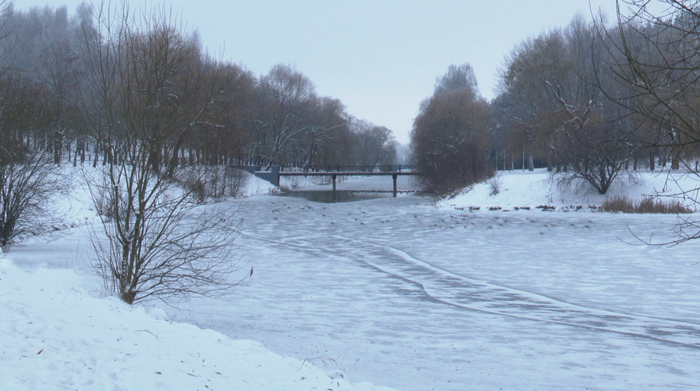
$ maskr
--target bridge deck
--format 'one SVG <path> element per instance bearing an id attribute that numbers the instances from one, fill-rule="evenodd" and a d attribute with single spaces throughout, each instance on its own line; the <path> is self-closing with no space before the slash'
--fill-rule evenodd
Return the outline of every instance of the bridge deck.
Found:
<path id="1" fill-rule="evenodd" d="M 394 171 L 390 172 L 278 172 L 277 175 L 280 176 L 330 176 L 332 180 L 333 193 L 336 194 L 336 180 L 338 176 L 391 176 L 393 180 L 393 197 L 397 197 L 397 177 L 400 175 L 406 176 L 411 175 L 420 175 L 416 172 L 398 171 Z"/>
<path id="2" fill-rule="evenodd" d="M 405 175 L 419 175 L 419 172 L 401 171 L 394 172 L 279 172 L 279 176 L 382 176 Z"/>

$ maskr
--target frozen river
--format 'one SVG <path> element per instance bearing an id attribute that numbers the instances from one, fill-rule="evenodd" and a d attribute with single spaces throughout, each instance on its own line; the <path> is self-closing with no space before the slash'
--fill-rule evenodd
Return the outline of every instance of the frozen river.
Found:
<path id="1" fill-rule="evenodd" d="M 675 216 L 632 216 L 586 213 L 437 211 L 426 199 L 414 196 L 332 204 L 316 203 L 297 198 L 258 196 L 242 201 L 241 257 L 255 272 L 250 282 L 225 298 L 183 301 L 171 312 L 175 319 L 218 330 L 234 338 L 258 340 L 274 352 L 313 362 L 329 372 L 344 371 L 353 382 L 368 381 L 402 390 L 615 390 L 697 390 L 700 383 L 700 241 L 669 248 L 635 247 L 632 232 L 642 237 L 669 238 Z"/>

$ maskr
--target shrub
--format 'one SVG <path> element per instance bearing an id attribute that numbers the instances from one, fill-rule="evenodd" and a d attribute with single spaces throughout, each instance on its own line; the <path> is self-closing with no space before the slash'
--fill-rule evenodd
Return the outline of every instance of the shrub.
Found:
<path id="1" fill-rule="evenodd" d="M 197 201 L 195 202 L 202 204 L 206 201 L 207 195 L 207 190 L 204 182 L 201 177 L 193 177 L 185 182 L 187 188 L 191 193 L 192 197 Z"/>
<path id="2" fill-rule="evenodd" d="M 490 190 L 489 195 L 494 196 L 500 193 L 501 188 L 500 177 L 497 175 L 493 176 L 488 182 L 489 186 L 490 186 Z"/>
<path id="3" fill-rule="evenodd" d="M 110 220 L 116 217 L 116 212 L 118 209 L 115 203 L 114 197 L 110 197 L 109 190 L 107 187 L 101 187 L 95 186 L 95 193 L 97 193 L 93 195 L 94 202 L 94 206 L 98 214 Z"/>
<path id="4" fill-rule="evenodd" d="M 607 199 L 599 209 L 605 212 L 615 213 L 644 214 L 688 214 L 694 212 L 677 200 L 664 201 L 659 199 L 654 199 L 648 196 L 639 202 L 636 202 L 626 197 L 618 197 Z"/>
<path id="5" fill-rule="evenodd" d="M 608 199 L 602 204 L 599 210 L 606 212 L 615 213 L 635 213 L 635 206 L 633 201 L 626 197 L 617 196 Z"/>
<path id="6" fill-rule="evenodd" d="M 196 202 L 203 203 L 210 197 L 216 199 L 227 197 L 237 197 L 239 196 L 247 178 L 244 172 L 238 169 L 221 166 L 213 166 L 211 167 L 201 167 L 189 169 L 182 180 L 184 186 L 192 195 Z"/>
<path id="7" fill-rule="evenodd" d="M 9 159 L 0 164 L 0 247 L 9 244 L 15 238 L 31 232 L 41 231 L 47 228 L 43 225 L 51 219 L 52 214 L 48 205 L 51 197 L 65 188 L 57 167 L 48 160 L 46 154 L 41 151 L 30 151 L 23 159 L 23 164 Z M 4 148 L 0 144 L 0 149 Z"/>
<path id="8" fill-rule="evenodd" d="M 666 202 L 659 200 L 654 200 L 650 197 L 642 200 L 638 206 L 638 213 L 668 214 L 688 214 L 694 212 L 677 200 L 670 200 Z"/>

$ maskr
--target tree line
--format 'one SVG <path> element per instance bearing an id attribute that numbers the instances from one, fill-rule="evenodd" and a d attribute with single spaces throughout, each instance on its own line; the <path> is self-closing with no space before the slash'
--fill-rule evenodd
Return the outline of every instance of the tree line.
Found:
<path id="1" fill-rule="evenodd" d="M 142 32 L 140 47 L 129 48 L 132 63 L 140 57 L 152 57 L 153 67 L 139 70 L 135 82 L 149 82 L 158 77 L 173 77 L 172 86 L 191 99 L 187 102 L 178 102 L 167 115 L 182 111 L 185 106 L 194 110 L 198 100 L 216 97 L 202 112 L 202 118 L 180 135 L 172 135 L 151 158 L 153 164 L 176 163 L 182 165 L 283 165 L 310 169 L 316 166 L 393 164 L 396 157 L 396 142 L 391 130 L 352 116 L 340 100 L 318 95 L 311 80 L 291 65 L 277 64 L 266 74 L 257 76 L 243 66 L 216 59 L 204 50 L 196 32 L 186 33 L 180 26 L 176 16 L 166 10 L 160 14 L 172 20 L 166 25 L 153 20 Z M 83 104 L 92 99 L 87 91 L 102 88 L 92 76 L 96 61 L 121 61 L 126 55 L 121 47 L 119 53 L 103 53 L 101 47 L 127 33 L 104 21 L 106 9 L 82 3 L 71 16 L 65 7 L 55 8 L 50 7 L 16 10 L 10 2 L 4 2 L 0 46 L 2 79 L 21 84 L 21 88 L 34 89 L 33 97 L 38 111 L 27 116 L 37 119 L 27 140 L 52 154 L 55 163 L 85 163 L 86 159 L 95 164 L 111 158 L 113 146 L 101 136 L 90 132 L 99 125 L 83 111 Z M 167 56 L 163 64 L 156 57 Z"/>
<path id="2" fill-rule="evenodd" d="M 699 92 L 696 81 L 700 71 L 698 39 L 700 19 L 698 1 L 663 0 L 667 8 L 662 16 L 648 10 L 648 1 L 621 0 L 616 23 L 606 23 L 603 14 L 588 22 L 579 14 L 565 27 L 551 29 L 521 42 L 507 56 L 498 76 L 497 96 L 489 103 L 480 97 L 475 77 L 470 65 L 451 66 L 446 74 L 437 80 L 433 95 L 422 103 L 411 134 L 414 157 L 424 176 L 424 188 L 444 195 L 489 177 L 497 169 L 546 167 L 563 181 L 582 180 L 604 195 L 616 179 L 632 175 L 638 169 L 654 170 L 659 165 L 677 169 L 682 167 L 698 174 L 696 162 L 700 154 L 697 97 Z"/>

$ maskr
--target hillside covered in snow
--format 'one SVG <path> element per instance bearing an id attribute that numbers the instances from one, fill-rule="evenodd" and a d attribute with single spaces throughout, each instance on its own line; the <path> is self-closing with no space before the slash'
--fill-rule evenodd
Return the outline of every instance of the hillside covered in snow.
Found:
<path id="1" fill-rule="evenodd" d="M 630 177 L 621 177 L 616 180 L 606 194 L 602 195 L 583 181 L 566 182 L 551 174 L 545 169 L 538 169 L 532 172 L 526 171 L 500 171 L 491 179 L 465 189 L 454 197 L 445 199 L 438 203 L 439 207 L 476 208 L 487 208 L 498 207 L 511 210 L 524 207 L 533 209 L 539 206 L 551 206 L 561 211 L 575 210 L 579 206 L 587 210 L 595 210 L 607 200 L 617 197 L 625 197 L 634 201 L 639 201 L 647 197 L 664 200 L 678 200 L 692 209 L 696 208 L 695 200 L 700 200 L 700 179 L 695 174 L 678 171 L 658 170 L 654 172 L 641 171 Z"/>

